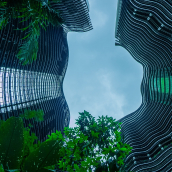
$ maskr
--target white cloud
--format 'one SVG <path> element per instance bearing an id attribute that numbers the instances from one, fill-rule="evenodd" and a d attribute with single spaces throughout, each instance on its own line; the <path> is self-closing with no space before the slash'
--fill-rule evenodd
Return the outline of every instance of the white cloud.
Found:
<path id="1" fill-rule="evenodd" d="M 105 92 L 101 93 L 102 99 L 101 99 L 97 102 L 94 104 L 94 108 L 95 114 L 97 114 L 96 111 L 101 111 L 101 117 L 102 115 L 105 116 L 105 115 L 112 116 L 114 118 L 119 119 L 123 117 L 124 115 L 122 107 L 127 103 L 126 102 L 124 95 L 119 94 L 116 92 L 113 91 L 115 90 L 111 88 L 115 86 L 113 86 L 110 81 L 114 78 L 115 80 L 115 76 L 111 77 L 112 76 L 108 73 L 105 74 L 105 70 L 102 75 L 101 73 L 100 75 L 100 70 L 97 74 L 97 77 L 100 83 L 103 87 Z"/>
<path id="2" fill-rule="evenodd" d="M 111 76 L 110 73 L 106 73 L 108 72 L 101 70 L 103 71 L 97 71 L 97 72 L 94 77 L 95 78 L 95 82 L 92 83 L 91 80 L 88 82 L 93 84 L 86 86 L 85 84 L 85 88 L 82 89 L 86 92 L 80 93 L 82 92 L 78 92 L 79 93 L 79 97 L 76 96 L 77 93 L 75 95 L 76 100 L 72 100 L 73 106 L 69 108 L 71 109 L 71 114 L 70 127 L 75 127 L 75 120 L 78 119 L 79 113 L 77 112 L 84 112 L 84 110 L 88 111 L 91 115 L 95 117 L 95 120 L 97 120 L 99 115 L 101 118 L 102 114 L 104 116 L 112 117 L 117 120 L 125 116 L 123 110 L 123 106 L 126 105 L 126 101 L 125 96 L 118 93 L 118 90 L 113 89 L 114 87 L 115 86 L 111 84 L 111 82 L 114 77 L 115 80 L 115 76 Z M 75 108 L 72 107 L 74 106 Z"/>
<path id="3" fill-rule="evenodd" d="M 106 12 L 105 8 L 104 11 L 99 10 L 101 9 L 101 6 L 97 0 L 91 0 L 89 1 L 90 7 L 90 12 L 89 12 L 92 24 L 94 29 L 98 28 L 99 29 L 101 27 L 105 26 L 108 20 L 109 16 L 104 12 Z"/>
<path id="4" fill-rule="evenodd" d="M 92 9 L 92 12 L 90 12 L 90 16 L 92 24 L 94 29 L 98 28 L 99 29 L 104 26 L 105 26 L 108 20 L 108 16 L 103 12 L 99 10 Z"/>

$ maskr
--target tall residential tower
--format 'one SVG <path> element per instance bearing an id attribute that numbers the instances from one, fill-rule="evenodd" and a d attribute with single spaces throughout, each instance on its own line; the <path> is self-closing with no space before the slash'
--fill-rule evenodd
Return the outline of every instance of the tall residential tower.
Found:
<path id="1" fill-rule="evenodd" d="M 142 103 L 140 107 L 134 112 L 117 121 L 122 122 L 121 129 L 122 134 L 125 136 L 125 143 L 129 144 L 133 148 L 131 153 L 127 157 L 125 163 L 127 166 L 127 172 L 131 171 L 134 172 L 150 172 L 154 171 L 159 172 L 172 172 L 172 0 L 118 0 L 118 4 L 115 35 L 116 40 L 115 45 L 124 47 L 132 56 L 133 58 L 143 66 L 143 77 L 141 85 Z"/>
<path id="2" fill-rule="evenodd" d="M 37 55 L 37 59 L 30 64 L 24 66 L 19 63 L 19 59 L 15 56 L 18 52 L 19 46 L 25 41 L 21 40 L 27 35 L 26 30 L 22 32 L 21 30 L 13 30 L 19 28 L 26 28 L 31 22 L 31 18 L 23 22 L 22 21 L 26 18 L 12 19 L 8 22 L 7 26 L 0 30 L 0 79 L 1 83 L 0 88 L 0 120 L 6 120 L 12 116 L 18 117 L 20 113 L 23 114 L 25 109 L 37 110 L 41 109 L 44 113 L 44 121 L 40 122 L 37 122 L 33 119 L 24 119 L 24 127 L 27 128 L 30 122 L 33 126 L 30 131 L 35 133 L 38 138 L 34 143 L 37 143 L 38 139 L 42 142 L 49 138 L 46 137 L 57 130 L 63 133 L 64 127 L 69 127 L 70 113 L 63 91 L 63 82 L 68 64 L 69 53 L 67 41 L 67 33 L 72 31 L 75 32 L 85 32 L 93 29 L 89 15 L 89 5 L 88 0 L 61 0 L 61 2 L 54 2 L 50 0 L 50 4 L 52 8 L 60 11 L 60 15 L 66 22 L 57 28 L 50 23 L 46 30 L 40 27 L 40 35 L 38 41 L 38 45 L 39 49 Z M 49 0 L 45 0 L 45 5 Z"/>

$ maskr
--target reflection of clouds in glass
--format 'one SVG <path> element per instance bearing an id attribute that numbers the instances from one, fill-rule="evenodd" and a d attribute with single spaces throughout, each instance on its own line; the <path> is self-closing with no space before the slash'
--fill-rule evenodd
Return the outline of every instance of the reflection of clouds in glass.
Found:
<path id="1" fill-rule="evenodd" d="M 59 91 L 60 84 L 62 80 L 62 79 L 61 75 L 60 77 L 55 75 L 47 74 L 36 72 L 27 71 L 15 69 L 10 69 L 6 68 L 6 70 L 2 66 L 0 74 L 0 100 L 1 112 L 6 112 L 5 104 L 6 102 L 6 105 L 13 105 L 14 110 L 17 109 L 17 106 L 12 104 L 15 104 L 22 103 L 18 105 L 18 108 L 22 108 L 28 106 L 44 101 L 58 97 L 60 92 Z M 7 111 L 11 111 L 12 107 L 10 106 L 7 109 Z M 44 97 L 45 98 L 46 97 L 47 99 L 40 99 Z M 5 89 L 4 87 L 5 84 Z"/>

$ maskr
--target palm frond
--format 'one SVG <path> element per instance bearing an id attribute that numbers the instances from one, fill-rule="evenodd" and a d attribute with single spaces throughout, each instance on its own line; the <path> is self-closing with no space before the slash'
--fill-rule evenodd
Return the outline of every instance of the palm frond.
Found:
<path id="1" fill-rule="evenodd" d="M 26 42 L 20 47 L 20 50 L 18 54 L 17 53 L 17 58 L 20 59 L 20 64 L 23 60 L 25 62 L 21 65 L 29 64 L 33 62 L 33 58 L 35 61 L 37 57 L 38 47 L 38 40 L 40 33 L 40 29 L 38 25 L 38 21 L 37 23 L 36 21 L 32 23 L 32 27 L 30 31 L 31 32 L 28 37 Z"/>
<path id="2" fill-rule="evenodd" d="M 13 29 L 16 30 L 20 30 L 25 31 L 26 29 L 30 29 L 30 33 L 23 38 L 21 39 L 27 39 L 19 49 L 20 49 L 17 55 L 16 55 L 19 60 L 20 58 L 20 62 L 24 61 L 25 62 L 21 65 L 24 65 L 32 63 L 33 59 L 36 60 L 37 56 L 38 48 L 38 39 L 40 35 L 40 28 L 38 24 L 40 24 L 40 26 L 46 30 L 47 25 L 46 24 L 46 19 L 49 25 L 50 22 L 53 26 L 58 26 L 65 22 L 64 21 L 61 17 L 59 11 L 52 8 L 47 5 L 51 3 L 45 4 L 42 3 L 46 1 L 44 0 L 18 0 L 14 2 L 14 0 L 10 0 L 7 2 L 1 2 L 2 0 L 0 2 L 0 16 L 1 14 L 0 23 L 0 29 L 1 29 L 6 26 L 10 17 L 15 18 L 26 18 L 19 23 L 26 21 L 31 17 L 31 21 L 32 21 L 26 28 L 18 29 Z M 52 0 L 55 2 L 61 2 L 61 0 Z M 21 14 L 23 15 L 18 15 L 19 12 L 23 13 Z"/>

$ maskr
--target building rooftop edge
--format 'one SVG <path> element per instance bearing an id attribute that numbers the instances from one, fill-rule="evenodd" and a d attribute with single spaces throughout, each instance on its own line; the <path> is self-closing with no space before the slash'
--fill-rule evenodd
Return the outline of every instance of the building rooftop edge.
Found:
<path id="1" fill-rule="evenodd" d="M 122 1 L 123 0 L 118 0 L 117 9 L 116 17 L 117 15 L 116 20 L 115 33 L 115 38 L 117 36 L 117 32 L 119 19 L 121 11 Z"/>

